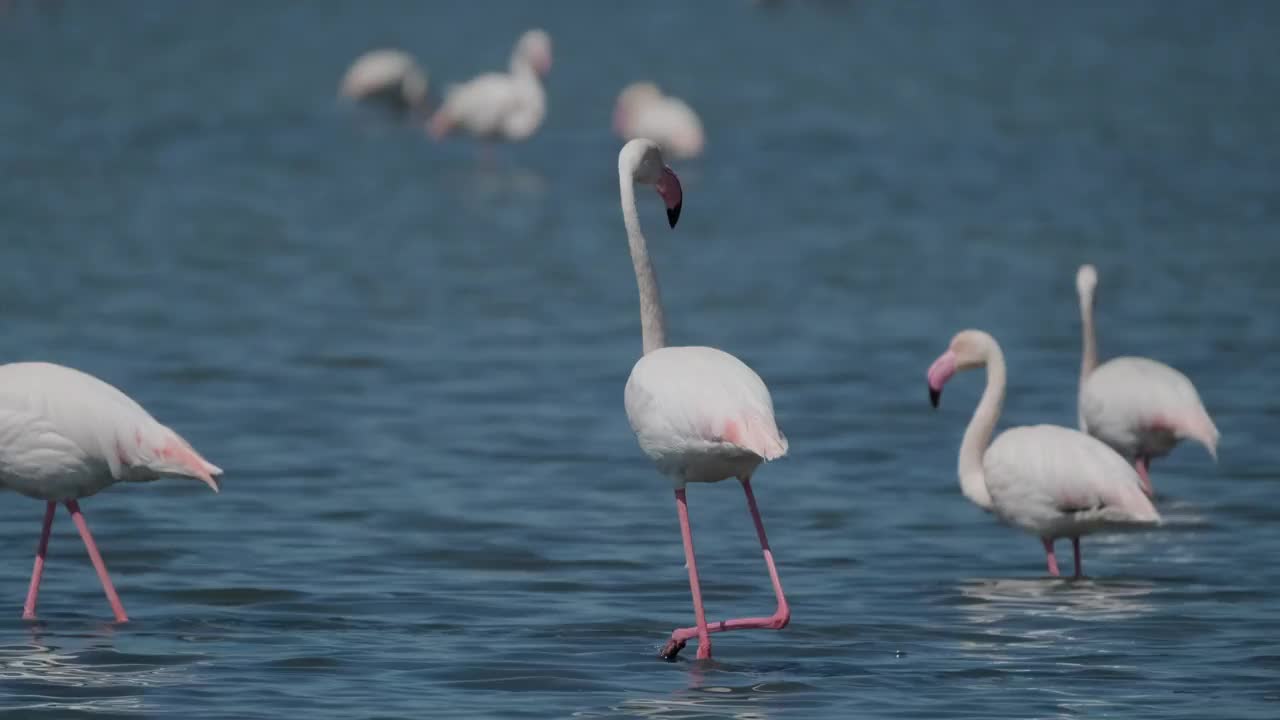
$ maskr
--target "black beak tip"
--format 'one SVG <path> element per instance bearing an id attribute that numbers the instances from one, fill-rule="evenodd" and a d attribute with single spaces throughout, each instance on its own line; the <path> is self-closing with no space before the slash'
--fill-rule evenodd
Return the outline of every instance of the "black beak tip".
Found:
<path id="1" fill-rule="evenodd" d="M 933 408 L 938 408 L 941 393 L 942 392 L 931 387 L 930 386 L 929 393 L 930 402 Z"/>
<path id="2" fill-rule="evenodd" d="M 682 203 L 678 203 L 674 208 L 667 208 L 667 215 L 670 227 L 674 228 L 678 221 L 682 207 Z"/>

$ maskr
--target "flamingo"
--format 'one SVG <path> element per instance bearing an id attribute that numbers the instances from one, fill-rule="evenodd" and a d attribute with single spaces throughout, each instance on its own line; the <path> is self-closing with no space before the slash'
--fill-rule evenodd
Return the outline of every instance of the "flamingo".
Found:
<path id="1" fill-rule="evenodd" d="M 1081 430 L 1101 440 L 1134 464 L 1146 495 L 1155 497 L 1148 470 L 1151 460 L 1166 455 L 1184 438 L 1195 439 L 1216 461 L 1219 432 L 1206 410 L 1194 385 L 1183 373 L 1163 363 L 1144 357 L 1118 357 L 1099 365 L 1093 321 L 1093 300 L 1097 282 L 1097 270 L 1087 263 L 1079 268 L 1076 279 L 1081 315 L 1083 343 L 1079 389 L 1079 422 Z"/>
<path id="2" fill-rule="evenodd" d="M 1124 458 L 1102 442 L 1082 432 L 1065 427 L 1050 425 L 1022 426 L 1006 430 L 992 442 L 991 437 L 1004 401 L 1006 369 L 1002 351 L 994 338 L 981 330 L 966 330 L 954 335 L 949 347 L 927 370 L 931 404 L 937 408 L 943 386 L 958 371 L 987 367 L 987 386 L 962 439 L 957 469 L 963 494 L 972 502 L 1010 524 L 1042 538 L 1049 575 L 1060 576 L 1053 543 L 1059 537 L 1072 539 L 1076 578 L 1083 576 L 1080 536 L 1098 531 L 1154 525 L 1162 519 L 1141 489 L 1139 476 Z"/>
<path id="3" fill-rule="evenodd" d="M 633 139 L 620 149 L 618 164 L 622 213 L 639 291 L 643 350 L 627 381 L 624 398 L 627 417 L 642 450 L 673 483 L 694 609 L 696 627 L 675 630 L 659 655 L 672 661 L 690 638 L 698 638 L 698 659 L 711 658 L 710 633 L 751 628 L 781 629 L 789 623 L 790 613 L 751 486 L 752 474 L 761 463 L 779 458 L 787 453 L 788 443 L 775 422 L 771 397 L 763 381 L 752 369 L 731 354 L 709 347 L 672 347 L 666 346 L 664 316 L 657 280 L 640 226 L 633 185 L 653 185 L 666 204 L 669 225 L 675 227 L 682 207 L 682 190 L 676 174 L 665 164 L 658 144 L 648 139 Z M 706 622 L 687 508 L 685 487 L 688 482 L 715 482 L 735 476 L 742 485 L 778 604 L 773 616 Z"/>
<path id="4" fill-rule="evenodd" d="M 684 101 L 663 94 L 656 84 L 646 82 L 637 82 L 627 86 L 616 100 L 613 123 L 615 132 L 625 140 L 641 137 L 648 138 L 658 143 L 666 154 L 683 159 L 696 157 L 702 153 L 705 144 L 703 128 L 698 116 Z"/>
<path id="5" fill-rule="evenodd" d="M 128 619 L 77 501 L 120 481 L 143 482 L 166 477 L 198 478 L 218 493 L 221 469 L 203 459 L 181 436 L 157 421 L 125 393 L 94 377 L 73 369 L 49 363 L 25 362 L 0 365 L 0 486 L 46 502 L 42 529 L 22 618 L 35 620 L 37 599 L 53 520 L 58 502 L 65 505 L 85 545 L 117 622 L 125 623 Z"/>
<path id="6" fill-rule="evenodd" d="M 396 49 L 380 49 L 367 52 L 356 59 L 345 75 L 340 86 L 340 94 L 354 100 L 382 102 L 400 111 L 419 112 L 425 107 L 428 84 L 428 75 L 408 52 Z"/>
<path id="7" fill-rule="evenodd" d="M 432 117 L 428 129 L 433 138 L 441 139 L 456 127 L 479 138 L 515 141 L 527 139 L 540 127 L 546 112 L 546 97 L 539 78 L 549 72 L 552 61 L 550 37 L 544 30 L 534 29 L 526 32 L 520 37 L 512 52 L 509 73 L 485 73 L 463 84 L 450 87 L 446 92 L 443 104 Z"/>

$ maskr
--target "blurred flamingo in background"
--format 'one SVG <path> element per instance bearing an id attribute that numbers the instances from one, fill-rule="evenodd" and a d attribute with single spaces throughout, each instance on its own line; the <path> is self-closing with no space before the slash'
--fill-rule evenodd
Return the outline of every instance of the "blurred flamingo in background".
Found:
<path id="1" fill-rule="evenodd" d="M 354 100 L 381 103 L 394 110 L 402 112 L 419 113 L 425 111 L 428 85 L 428 74 L 409 53 L 396 49 L 380 49 L 368 52 L 358 57 L 345 74 L 340 86 L 340 95 Z"/>
<path id="2" fill-rule="evenodd" d="M 524 33 L 514 47 L 510 61 L 509 73 L 486 73 L 462 84 L 448 88 L 442 105 L 432 117 L 428 128 L 431 135 L 437 139 L 443 138 L 456 128 L 478 138 L 489 140 L 518 141 L 527 139 L 540 127 L 546 112 L 546 97 L 540 78 L 548 73 L 552 63 L 551 40 L 545 30 L 533 29 Z"/>
<path id="3" fill-rule="evenodd" d="M 1165 364 L 1143 357 L 1119 357 L 1099 365 L 1093 318 L 1093 302 L 1097 281 L 1096 268 L 1087 264 L 1080 267 L 1076 278 L 1082 325 L 1083 344 L 1079 392 L 1079 421 L 1081 430 L 1101 440 L 1134 464 L 1146 495 L 1155 497 L 1149 474 L 1151 459 L 1166 455 L 1185 437 L 1201 443 L 1215 460 L 1219 433 L 1203 405 L 1195 387 L 1184 374 Z"/>
<path id="4" fill-rule="evenodd" d="M 698 157 L 703 151 L 705 142 L 702 124 L 697 115 L 685 102 L 677 98 L 665 96 L 655 84 L 647 82 L 638 82 L 627 86 L 620 94 L 616 101 L 613 120 L 614 132 L 625 140 L 637 138 L 648 138 L 658 143 L 665 154 L 684 159 Z"/>
<path id="5" fill-rule="evenodd" d="M 1073 429 L 1050 425 L 1023 426 L 1009 429 L 990 441 L 1005 397 L 1006 371 L 1002 351 L 993 337 L 979 330 L 966 330 L 954 335 L 948 349 L 930 367 L 927 374 L 931 403 L 937 407 L 943 386 L 957 372 L 986 366 L 988 384 L 964 434 L 959 454 L 958 471 L 963 494 L 978 506 L 995 513 L 1001 520 L 1041 537 L 1050 576 L 1060 575 L 1052 542 L 1065 536 L 1072 539 L 1076 577 L 1083 576 L 1080 536 L 1103 530 L 1159 524 L 1160 516 L 1142 491 L 1137 473 L 1119 454 L 1093 437 Z"/>
<path id="6" fill-rule="evenodd" d="M 737 629 L 760 628 L 780 629 L 786 626 L 791 616 L 749 480 L 760 463 L 784 456 L 789 444 L 776 425 L 770 393 L 758 374 L 734 356 L 710 347 L 667 347 L 665 337 L 664 315 L 657 280 L 639 224 L 634 184 L 653 185 L 666 204 L 669 223 L 674 228 L 682 208 L 682 190 L 676 174 L 665 165 L 659 146 L 646 138 L 629 141 L 619 153 L 618 165 L 622 212 L 639 291 L 644 354 L 634 366 L 625 388 L 625 411 L 642 449 L 673 482 L 697 626 L 675 630 L 660 655 L 672 661 L 691 637 L 699 638 L 698 659 L 711 657 L 710 633 Z M 739 619 L 708 623 L 705 618 L 684 489 L 687 482 L 714 482 L 733 477 L 740 479 L 779 606 L 771 617 Z"/>
<path id="7" fill-rule="evenodd" d="M 128 619 L 76 500 L 90 496 L 119 481 L 144 482 L 166 477 L 183 477 L 201 480 L 217 493 L 222 470 L 205 460 L 175 432 L 158 422 L 133 400 L 109 384 L 76 370 L 48 363 L 16 363 L 0 366 L 0 486 L 46 502 L 43 526 L 23 614 L 24 619 L 34 619 L 51 527 L 58 501 L 66 506 L 83 540 L 118 623 Z"/>

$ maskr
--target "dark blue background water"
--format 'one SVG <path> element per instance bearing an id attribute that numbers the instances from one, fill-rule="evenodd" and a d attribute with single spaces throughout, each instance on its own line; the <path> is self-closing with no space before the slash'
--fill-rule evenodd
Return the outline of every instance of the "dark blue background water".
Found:
<path id="1" fill-rule="evenodd" d="M 57 517 L 37 625 L 19 619 L 42 506 L 12 493 L 0 500 L 0 708 L 12 717 L 462 717 L 1050 717 L 1273 718 L 1280 714 L 1278 419 L 1280 155 L 1280 6 L 1264 2 L 1029 3 L 799 2 L 582 3 L 10 3 L 0 29 L 0 355 L 73 364 L 124 388 L 228 471 L 221 496 L 188 481 L 115 488 L 82 503 L 134 622 L 116 628 L 67 515 Z M 795 615 L 786 631 L 718 635 L 714 664 L 654 659 L 669 630 L 692 619 L 670 487 L 639 453 L 622 411 L 622 386 L 640 348 L 635 291 L 618 209 L 610 104 L 625 82 L 652 78 L 700 109 L 711 143 L 703 160 L 677 164 L 687 195 L 680 228 L 667 232 L 655 198 L 641 208 L 664 286 L 673 342 L 716 345 L 744 357 L 769 383 L 793 454 L 761 471 L 755 484 Z M 1003 341 L 1012 373 L 1005 423 L 1073 422 L 1079 345 L 1073 271 L 1084 260 L 1099 265 L 1102 353 L 1154 355 L 1192 376 L 1223 434 L 1220 464 L 1187 446 L 1154 467 L 1167 525 L 1156 532 L 1085 540 L 1088 581 L 1048 581 L 1037 541 L 997 524 L 959 496 L 954 454 L 982 379 L 962 377 L 939 412 L 928 410 L 922 372 L 958 328 L 980 325 Z M 484 156 L 466 141 L 434 145 L 419 132 L 335 101 L 338 78 L 358 52 L 390 43 L 414 51 L 431 70 L 433 88 L 503 64 L 516 34 L 537 23 L 555 37 L 548 123 L 532 141 Z M 709 611 L 715 618 L 771 612 L 772 597 L 739 490 L 726 484 L 691 488 L 690 501 Z"/>

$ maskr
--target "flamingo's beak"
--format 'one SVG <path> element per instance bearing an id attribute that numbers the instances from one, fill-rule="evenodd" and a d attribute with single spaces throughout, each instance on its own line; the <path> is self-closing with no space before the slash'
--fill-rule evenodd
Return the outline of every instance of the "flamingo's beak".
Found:
<path id="1" fill-rule="evenodd" d="M 956 357 L 954 351 L 948 350 L 936 359 L 927 372 L 927 380 L 929 388 L 929 395 L 931 404 L 934 408 L 938 407 L 943 386 L 956 373 Z"/>
<path id="2" fill-rule="evenodd" d="M 663 199 L 667 209 L 667 215 L 670 227 L 674 228 L 680 216 L 682 207 L 682 190 L 679 179 L 669 167 L 664 167 L 662 174 L 656 185 L 657 192 Z"/>

